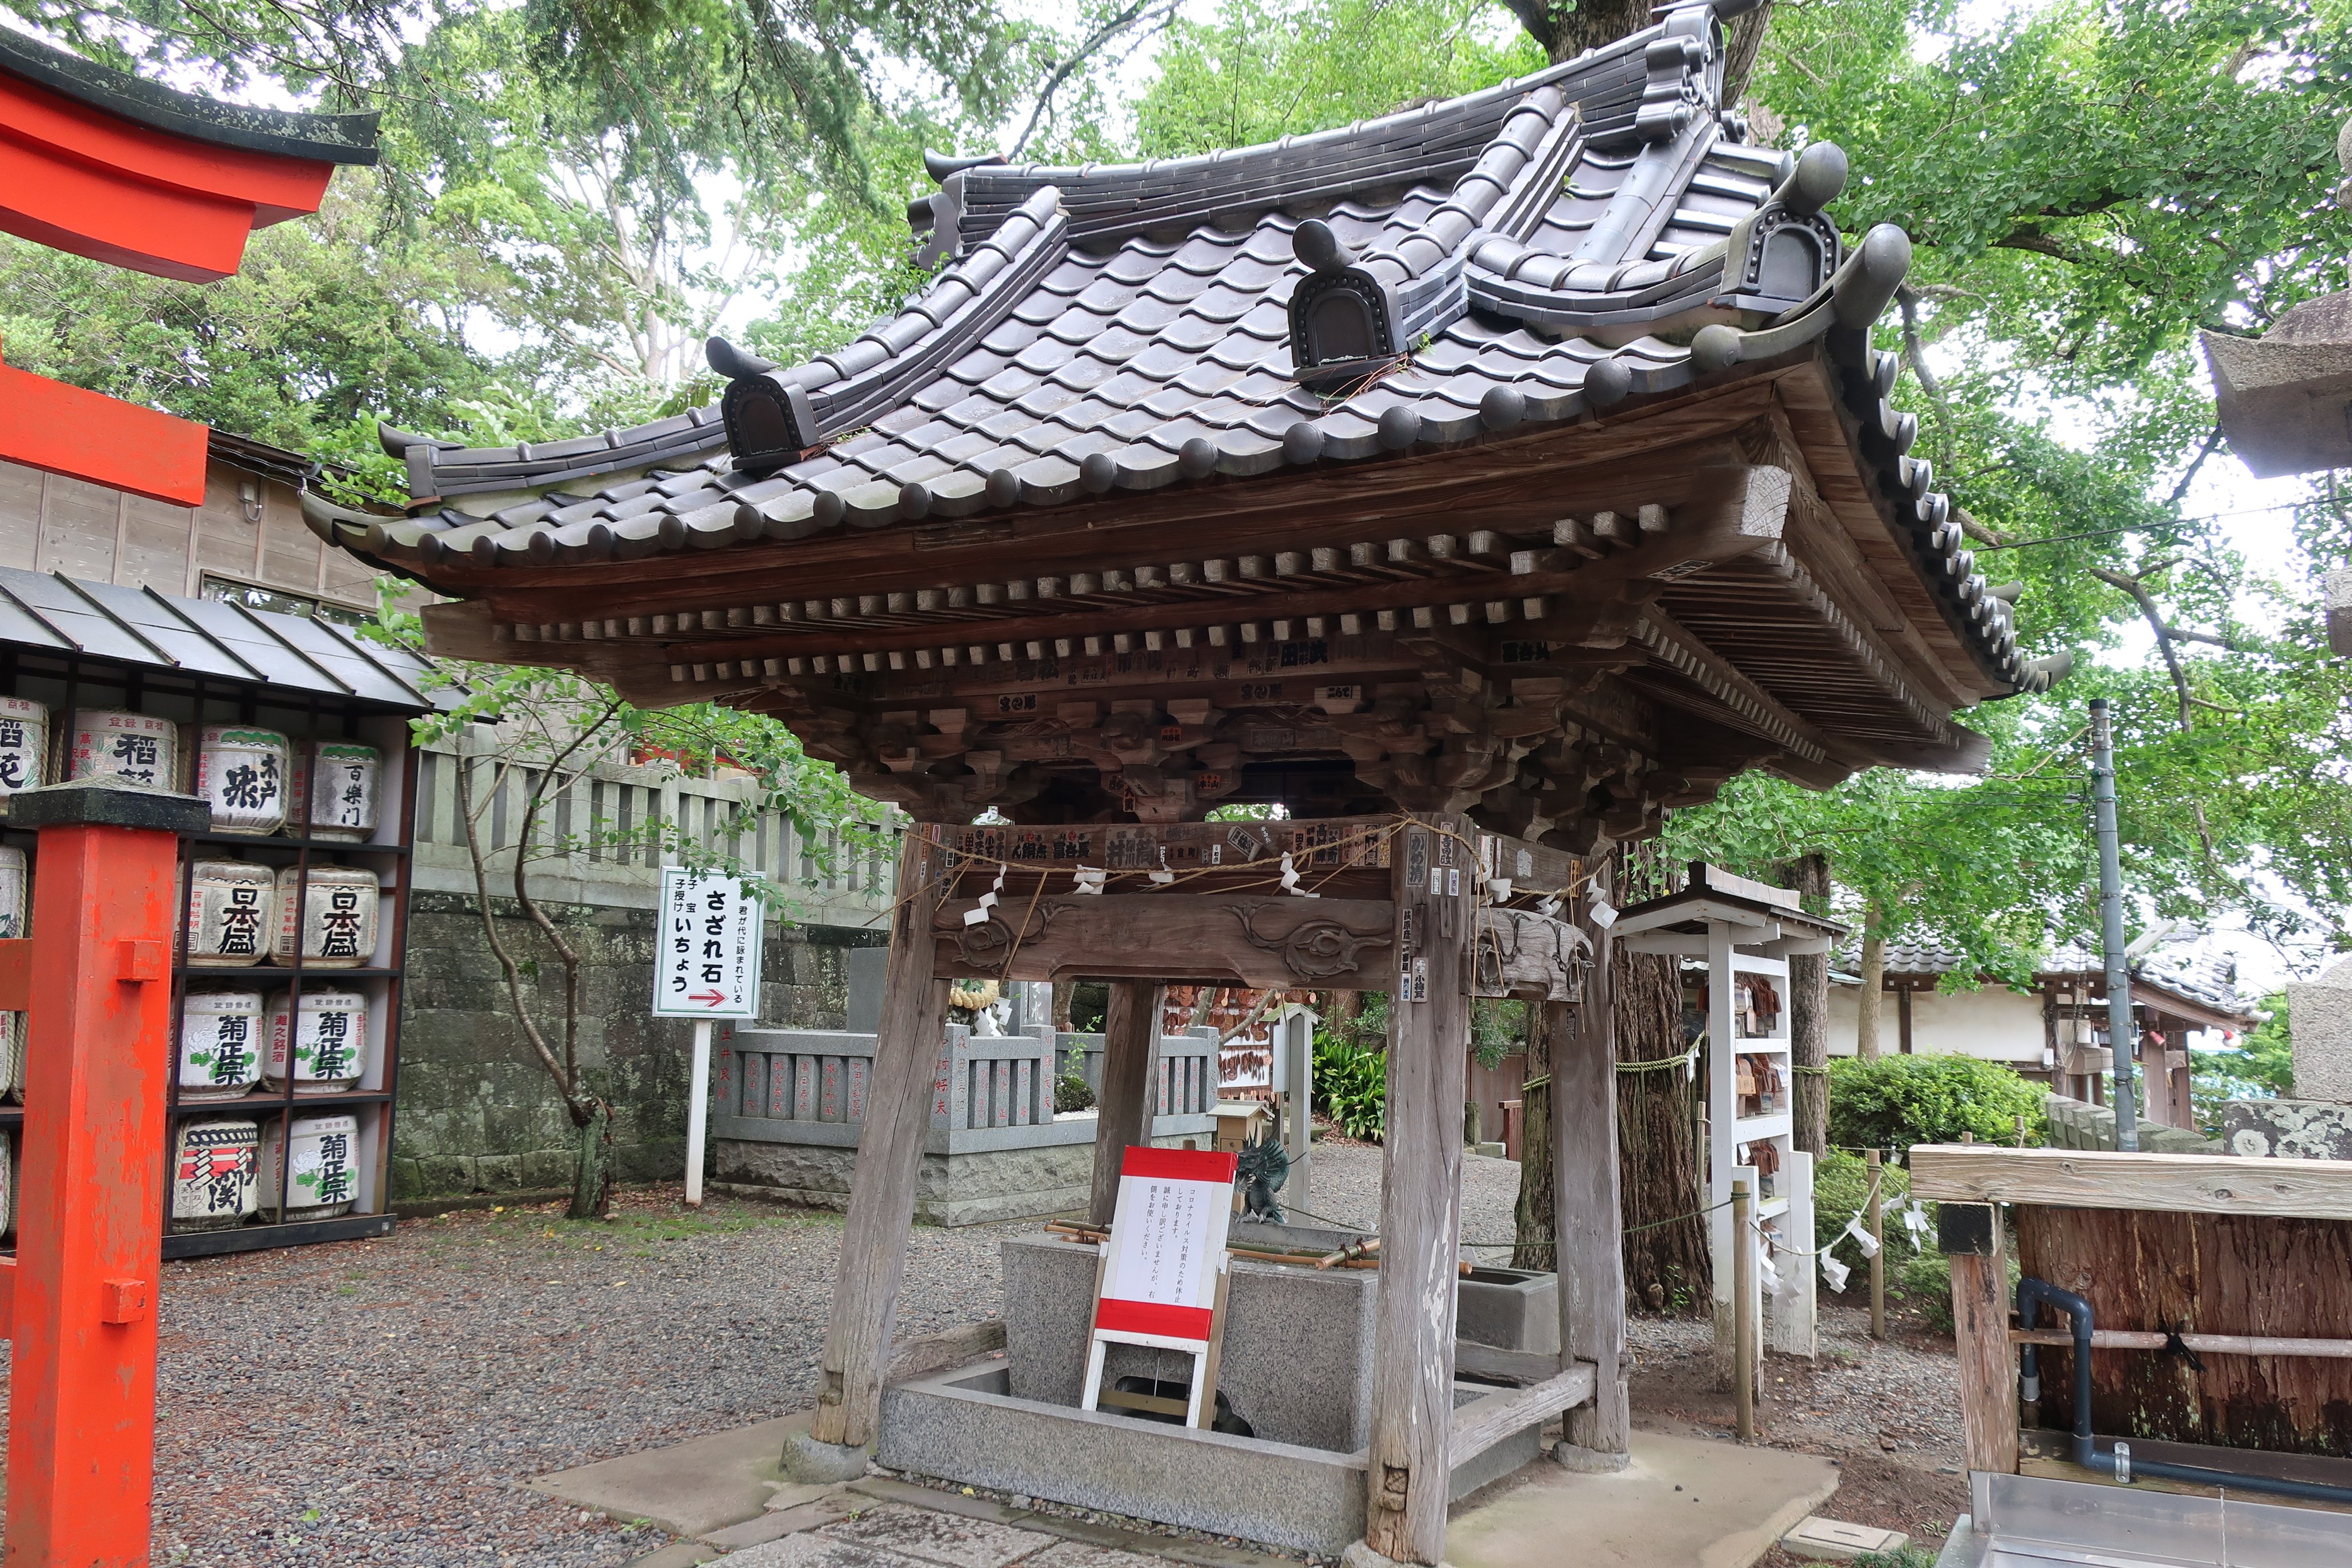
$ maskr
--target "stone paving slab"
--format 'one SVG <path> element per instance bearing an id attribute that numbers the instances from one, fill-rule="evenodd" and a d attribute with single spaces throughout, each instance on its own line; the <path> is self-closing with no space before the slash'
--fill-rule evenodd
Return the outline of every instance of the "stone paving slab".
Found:
<path id="1" fill-rule="evenodd" d="M 1565 1544 L 1573 1542 L 1576 1568 L 1748 1568 L 1789 1530 L 1835 1492 L 1840 1473 L 1826 1458 L 1761 1447 L 1638 1430 L 1632 1437 L 1633 1462 L 1624 1471 L 1581 1475 L 1545 1462 L 1530 1466 L 1452 1512 L 1445 1557 L 1456 1568 L 1560 1568 Z"/>
<path id="2" fill-rule="evenodd" d="M 814 1531 L 814 1535 L 949 1568 L 1005 1568 L 1054 1544 L 1053 1536 L 981 1520 L 959 1517 L 932 1510 L 894 1503 L 873 1509 Z"/>
<path id="3" fill-rule="evenodd" d="M 759 1517 L 782 1483 L 779 1462 L 786 1431 L 806 1429 L 814 1413 L 804 1412 L 684 1442 L 538 1477 L 526 1484 L 531 1489 L 624 1521 L 647 1520 L 680 1536 L 697 1537 Z"/>

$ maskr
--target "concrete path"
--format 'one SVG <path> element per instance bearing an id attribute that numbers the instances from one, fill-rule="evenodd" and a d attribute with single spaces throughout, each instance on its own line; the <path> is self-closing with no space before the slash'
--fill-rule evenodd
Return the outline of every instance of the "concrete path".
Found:
<path id="1" fill-rule="evenodd" d="M 1771 1448 L 1636 1430 L 1631 1468 L 1616 1474 L 1579 1475 L 1541 1460 L 1484 1490 L 1453 1511 L 1445 1556 L 1454 1568 L 1557 1568 L 1566 1560 L 1591 1568 L 1747 1568 L 1838 1489 L 1839 1471 L 1825 1458 Z"/>
<path id="2" fill-rule="evenodd" d="M 632 1568 L 689 1568 L 724 1557 L 728 1568 L 1168 1568 L 1172 1560 L 1202 1568 L 1270 1568 L 1283 1559 L 1184 1537 L 1139 1533 L 874 1476 L 835 1488 L 795 1486 L 782 1479 L 776 1465 L 785 1431 L 809 1422 L 807 1413 L 541 1478 L 530 1487 L 621 1520 L 651 1521 L 684 1538 Z M 1633 1467 L 1614 1475 L 1575 1474 L 1542 1460 L 1489 1487 L 1452 1511 L 1446 1555 L 1453 1568 L 1559 1568 L 1564 1542 L 1574 1542 L 1577 1568 L 1746 1568 L 1837 1490 L 1839 1471 L 1824 1458 L 1653 1431 L 1635 1432 Z"/>

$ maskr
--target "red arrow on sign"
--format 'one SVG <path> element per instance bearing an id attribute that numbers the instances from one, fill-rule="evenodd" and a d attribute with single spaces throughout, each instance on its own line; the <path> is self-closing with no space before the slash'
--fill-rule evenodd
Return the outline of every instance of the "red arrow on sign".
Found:
<path id="1" fill-rule="evenodd" d="M 712 1008 L 720 1005 L 727 1000 L 726 993 L 716 990 L 690 995 L 688 999 L 705 1002 Z"/>

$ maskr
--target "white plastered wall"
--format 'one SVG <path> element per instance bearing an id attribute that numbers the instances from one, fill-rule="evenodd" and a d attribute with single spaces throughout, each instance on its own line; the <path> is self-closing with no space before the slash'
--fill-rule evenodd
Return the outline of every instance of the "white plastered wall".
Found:
<path id="1" fill-rule="evenodd" d="M 1914 992 L 1913 997 L 1913 1042 L 1916 1054 L 1968 1054 L 2039 1071 L 2045 1042 L 2042 998 L 1990 984 L 1971 993 Z M 1833 1057 L 1855 1054 L 1859 988 L 1833 984 L 1829 996 L 1829 1049 Z M 1894 1055 L 1901 1049 L 1899 998 L 1892 991 L 1883 994 L 1879 1042 L 1884 1054 Z"/>

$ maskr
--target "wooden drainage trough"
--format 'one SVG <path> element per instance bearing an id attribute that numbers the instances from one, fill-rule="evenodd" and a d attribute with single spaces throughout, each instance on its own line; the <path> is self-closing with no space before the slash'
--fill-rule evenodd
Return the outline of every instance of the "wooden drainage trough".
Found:
<path id="1" fill-rule="evenodd" d="M 1979 1539 L 2024 1519 L 2084 1518 L 2083 1504 L 2000 1478 L 2115 1485 L 2119 1450 L 2134 1481 L 2128 1492 L 2103 1489 L 2087 1506 L 2120 1549 L 2149 1511 L 2195 1509 L 2180 1493 L 2222 1499 L 2234 1523 L 2212 1520 L 2221 1562 L 2267 1563 L 2248 1549 L 2254 1525 L 2317 1532 L 2336 1562 L 2352 1561 L 2352 1163 L 1981 1146 L 1923 1145 L 1911 1150 L 1914 1196 L 1945 1204 L 1942 1237 L 1951 1262 L 1965 1437 Z M 2092 1309 L 2089 1449 L 2094 1469 L 2077 1464 L 2074 1321 L 2063 1312 L 2043 1314 L 2034 1330 L 2018 1327 L 2003 1231 L 1988 1205 L 2011 1206 L 2021 1274 L 2084 1299 Z M 2038 1359 L 2038 1405 L 2021 1404 L 2021 1350 L 2032 1345 Z M 2149 1471 L 2182 1469 L 2221 1473 L 2210 1487 Z M 2176 1543 L 2166 1562 L 2202 1563 L 2201 1548 Z M 2183 1516 L 2163 1528 L 2197 1533 Z M 2142 1562 L 2128 1552 L 2087 1561 Z"/>

